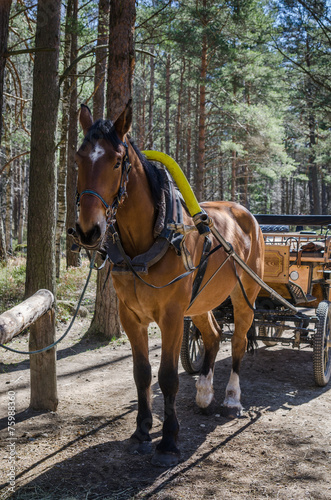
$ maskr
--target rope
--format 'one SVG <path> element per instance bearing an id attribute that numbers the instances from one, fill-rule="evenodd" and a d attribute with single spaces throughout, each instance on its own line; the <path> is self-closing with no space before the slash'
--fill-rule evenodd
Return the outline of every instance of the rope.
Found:
<path id="1" fill-rule="evenodd" d="M 76 308 L 75 312 L 71 321 L 67 329 L 63 335 L 56 341 L 50 345 L 38 350 L 32 351 L 22 351 L 11 348 L 1 343 L 0 346 L 6 350 L 16 353 L 21 354 L 38 354 L 49 350 L 55 346 L 60 342 L 67 336 L 71 329 L 78 314 L 79 309 L 85 294 L 92 272 L 94 268 L 94 264 L 96 252 L 94 252 L 91 258 L 88 276 Z"/>

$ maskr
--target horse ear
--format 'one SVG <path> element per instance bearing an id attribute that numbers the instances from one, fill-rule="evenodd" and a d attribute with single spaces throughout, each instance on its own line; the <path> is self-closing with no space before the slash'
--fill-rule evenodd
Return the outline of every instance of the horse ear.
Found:
<path id="1" fill-rule="evenodd" d="M 132 122 L 132 99 L 130 98 L 124 110 L 121 114 L 116 120 L 114 124 L 115 129 L 121 141 L 122 140 L 123 141 L 125 135 L 129 130 L 131 126 Z"/>
<path id="2" fill-rule="evenodd" d="M 79 114 L 79 118 L 80 124 L 83 130 L 84 135 L 86 135 L 89 129 L 93 124 L 93 120 L 91 112 L 89 108 L 89 107 L 84 104 L 81 104 L 81 108 Z"/>

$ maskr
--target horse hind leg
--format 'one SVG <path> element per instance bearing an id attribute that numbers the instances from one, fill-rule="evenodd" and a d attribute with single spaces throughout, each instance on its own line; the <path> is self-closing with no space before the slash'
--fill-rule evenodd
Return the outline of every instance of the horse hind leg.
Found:
<path id="1" fill-rule="evenodd" d="M 193 317 L 192 319 L 196 327 L 200 330 L 205 348 L 205 355 L 203 364 L 199 378 L 196 384 L 197 393 L 196 396 L 196 402 L 199 407 L 205 411 L 210 408 L 211 405 L 214 400 L 213 379 L 215 361 L 219 347 L 220 337 L 221 331 L 211 311 L 207 312 L 209 313 Z"/>
<path id="2" fill-rule="evenodd" d="M 222 411 L 223 415 L 229 418 L 236 418 L 242 415 L 243 408 L 240 401 L 241 397 L 241 393 L 239 375 L 241 363 L 247 347 L 247 333 L 250 329 L 252 325 L 254 317 L 254 312 L 245 300 L 244 295 L 238 283 L 231 294 L 232 306 L 233 304 L 234 323 L 235 327 L 233 336 L 231 341 L 232 345 L 232 368 L 229 381 L 227 385 Z M 253 305 L 258 294 L 259 288 L 250 278 L 243 276 L 242 281 L 249 303 Z"/>

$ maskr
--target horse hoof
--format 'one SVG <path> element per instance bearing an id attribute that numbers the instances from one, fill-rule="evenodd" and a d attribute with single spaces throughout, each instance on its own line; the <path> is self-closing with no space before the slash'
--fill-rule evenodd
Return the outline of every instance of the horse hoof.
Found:
<path id="1" fill-rule="evenodd" d="M 176 466 L 179 462 L 180 456 L 179 452 L 177 453 L 166 452 L 156 451 L 153 456 L 151 462 L 154 466 L 165 467 L 172 467 Z"/>
<path id="2" fill-rule="evenodd" d="M 152 443 L 153 442 L 149 441 L 138 442 L 134 440 L 131 440 L 129 446 L 129 451 L 131 454 L 135 454 L 144 455 L 151 454 L 152 450 Z"/>
<path id="3" fill-rule="evenodd" d="M 225 417 L 225 418 L 232 419 L 240 418 L 242 415 L 242 409 L 240 408 L 234 407 L 230 407 L 222 405 L 221 408 L 221 415 Z"/>
<path id="4" fill-rule="evenodd" d="M 210 404 L 206 407 L 202 408 L 203 407 L 198 407 L 201 414 L 208 416 L 210 416 L 216 413 L 217 408 L 217 404 L 215 399 L 213 399 Z"/>

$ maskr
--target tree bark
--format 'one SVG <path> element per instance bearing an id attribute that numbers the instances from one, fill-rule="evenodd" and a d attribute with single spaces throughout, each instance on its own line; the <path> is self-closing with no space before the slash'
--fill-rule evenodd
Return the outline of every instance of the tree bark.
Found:
<path id="1" fill-rule="evenodd" d="M 180 83 L 178 95 L 177 111 L 176 124 L 176 142 L 175 159 L 177 163 L 181 163 L 179 158 L 180 154 L 181 139 L 182 131 L 182 99 L 184 79 L 185 69 L 185 58 L 183 58 L 181 67 L 180 78 Z"/>
<path id="2" fill-rule="evenodd" d="M 22 244 L 23 243 L 24 235 L 24 230 L 26 214 L 26 163 L 24 159 L 21 166 L 21 186 L 20 209 L 19 215 L 18 234 L 18 244 Z"/>
<path id="3" fill-rule="evenodd" d="M 113 121 L 121 114 L 132 95 L 132 80 L 135 60 L 134 57 L 134 44 L 135 0 L 112 0 L 110 7 L 109 57 L 108 64 L 108 81 L 106 107 L 106 112 L 107 118 Z M 98 273 L 97 282 L 97 290 L 94 317 L 90 328 L 90 332 L 96 332 L 107 338 L 119 337 L 121 334 L 121 329 L 118 310 L 118 301 L 109 272 L 109 261 L 103 270 Z"/>
<path id="4" fill-rule="evenodd" d="M 191 181 L 191 158 L 192 136 L 192 128 L 191 115 L 192 101 L 190 81 L 191 81 L 191 66 L 189 62 L 188 78 L 188 82 L 189 82 L 187 90 L 187 116 L 186 139 L 186 175 L 190 184 Z"/>
<path id="5" fill-rule="evenodd" d="M 231 201 L 236 201 L 236 185 L 237 171 L 237 167 L 236 163 L 237 161 L 236 156 L 236 152 L 234 149 L 232 152 L 231 171 Z M 234 141 L 234 138 L 231 139 Z"/>
<path id="6" fill-rule="evenodd" d="M 12 211 L 13 205 L 13 163 L 11 163 L 8 168 L 7 175 L 6 199 L 6 238 L 7 250 L 8 254 L 12 254 L 13 252 L 13 209 Z"/>
<path id="7" fill-rule="evenodd" d="M 77 219 L 76 195 L 77 189 L 77 167 L 75 161 L 75 156 L 77 149 L 78 126 L 77 121 L 78 117 L 77 104 L 77 76 L 77 65 L 73 65 L 72 70 L 73 75 L 70 79 L 70 97 L 69 110 L 68 141 L 67 164 L 67 174 L 66 197 L 67 210 L 66 217 L 66 228 L 74 227 Z M 71 48 L 70 65 L 77 59 L 77 30 L 78 8 L 78 0 L 73 0 L 73 7 L 72 22 L 73 26 L 71 38 Z M 72 242 L 70 238 L 66 238 L 66 255 L 67 267 L 80 267 L 80 254 L 71 251 Z"/>
<path id="8" fill-rule="evenodd" d="M 199 129 L 198 152 L 197 178 L 196 187 L 197 200 L 202 200 L 204 195 L 204 188 L 203 184 L 204 180 L 205 156 L 206 117 L 206 86 L 207 64 L 207 36 L 205 33 L 203 36 L 201 57 L 200 78 L 200 88 L 199 95 L 200 93 L 199 116 Z M 206 0 L 203 1 L 204 7 L 206 9 Z"/>
<path id="9" fill-rule="evenodd" d="M 6 261 L 7 259 L 6 245 L 5 238 L 5 233 L 3 221 L 1 214 L 0 217 L 0 261 Z"/>
<path id="10" fill-rule="evenodd" d="M 321 214 L 321 207 L 318 182 L 318 173 L 315 158 L 315 153 L 314 149 L 316 142 L 316 138 L 315 134 L 316 124 L 315 113 L 313 107 L 314 103 L 313 88 L 312 82 L 310 76 L 307 76 L 306 81 L 307 79 L 306 86 L 307 90 L 306 97 L 308 113 L 309 143 L 309 147 L 310 151 L 308 160 L 309 184 L 310 214 Z M 309 38 L 307 33 L 306 44 L 306 62 L 308 70 L 311 68 L 311 56 Z"/>
<path id="11" fill-rule="evenodd" d="M 106 116 L 114 122 L 122 112 L 132 95 L 132 80 L 135 62 L 134 43 L 134 31 L 136 14 L 135 7 L 135 0 L 112 0 L 110 4 L 109 43 L 108 76 L 108 81 L 106 105 Z"/>
<path id="12" fill-rule="evenodd" d="M 147 149 L 153 149 L 154 139 L 153 127 L 154 123 L 153 124 L 154 104 L 154 96 L 155 74 L 155 68 L 154 57 L 150 55 L 150 79 L 149 102 L 149 109 L 148 126 L 147 145 Z M 151 53 L 154 54 L 154 48 L 152 45 L 151 49 Z"/>
<path id="13" fill-rule="evenodd" d="M 61 132 L 59 158 L 58 173 L 57 208 L 57 216 L 56 241 L 56 277 L 60 278 L 61 250 L 61 239 L 66 223 L 67 202 L 66 201 L 67 172 L 68 138 L 70 99 L 70 78 L 65 78 L 63 83 L 62 102 L 62 111 Z M 72 37 L 71 28 L 73 13 L 73 0 L 68 0 L 67 6 L 64 42 L 64 46 L 63 65 L 65 69 L 70 65 L 71 47 L 71 39 Z"/>
<path id="14" fill-rule="evenodd" d="M 96 120 L 104 117 L 105 99 L 105 80 L 107 61 L 107 48 L 105 47 L 96 51 L 96 62 L 94 80 L 94 84 L 95 92 L 93 98 L 93 118 Z M 97 46 L 103 46 L 107 44 L 108 40 L 109 18 L 110 0 L 99 0 L 98 30 L 98 35 Z"/>
<path id="15" fill-rule="evenodd" d="M 2 127 L 2 115 L 3 97 L 4 79 L 5 71 L 6 59 L 4 55 L 7 51 L 8 30 L 9 24 L 9 17 L 12 0 L 1 0 L 0 3 L 0 143 L 1 145 Z"/>
<path id="16" fill-rule="evenodd" d="M 59 61 L 61 0 L 46 2 L 39 0 L 37 14 L 37 23 L 35 44 L 37 48 L 46 47 L 53 50 L 46 52 L 36 52 L 34 64 L 31 134 L 31 144 L 28 223 L 27 240 L 28 249 L 26 275 L 26 295 L 30 296 L 39 289 L 44 288 L 56 295 L 55 261 L 56 199 L 56 171 L 55 162 L 56 140 L 56 130 L 59 96 L 58 66 Z M 31 380 L 31 406 L 36 409 L 56 409 L 58 401 L 56 387 L 56 352 L 54 347 L 48 352 L 30 356 Z M 55 341 L 55 321 L 54 314 L 48 313 L 47 319 L 41 319 L 31 328 L 30 337 L 30 346 L 38 348 L 45 342 L 50 343 Z"/>
<path id="17" fill-rule="evenodd" d="M 169 54 L 167 55 L 166 66 L 166 73 L 165 106 L 165 150 L 166 154 L 170 155 L 170 79 L 171 59 L 171 55 Z"/>

